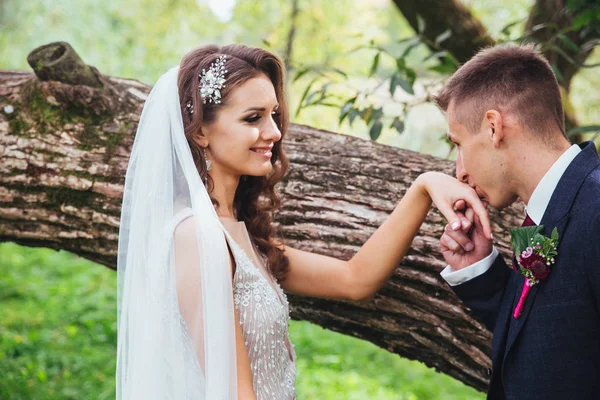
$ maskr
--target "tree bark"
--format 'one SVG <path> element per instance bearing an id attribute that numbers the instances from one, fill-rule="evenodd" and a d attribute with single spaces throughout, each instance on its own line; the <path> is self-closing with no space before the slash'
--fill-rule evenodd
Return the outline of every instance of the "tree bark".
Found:
<path id="1" fill-rule="evenodd" d="M 136 81 L 107 77 L 111 90 L 38 80 L 33 73 L 0 70 L 0 241 L 11 241 L 25 245 L 67 250 L 114 269 L 116 261 L 119 219 L 124 176 L 140 112 L 149 87 Z M 284 204 L 275 217 L 279 232 L 290 246 L 348 260 L 384 220 L 419 174 L 430 169 L 453 174 L 453 163 L 438 158 L 304 126 L 293 125 L 284 141 L 292 170 L 280 187 Z M 292 318 L 314 322 L 326 328 L 364 339 L 401 356 L 418 360 L 480 390 L 485 390 L 488 380 L 486 369 L 490 366 L 491 334 L 480 322 L 476 321 L 438 275 L 444 264 L 437 246 L 444 224 L 441 214 L 432 209 L 417 235 L 411 249 L 390 280 L 372 301 L 362 303 L 313 299 L 291 296 Z M 496 245 L 503 254 L 509 255 L 508 228 L 518 224 L 523 207 L 515 206 L 500 213 L 492 212 L 494 231 L 500 233 Z"/>

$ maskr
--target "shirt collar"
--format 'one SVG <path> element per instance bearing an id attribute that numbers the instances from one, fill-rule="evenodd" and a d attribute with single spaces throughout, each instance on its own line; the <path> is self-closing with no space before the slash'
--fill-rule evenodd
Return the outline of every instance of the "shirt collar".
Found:
<path id="1" fill-rule="evenodd" d="M 526 208 L 527 215 L 539 226 L 554 191 L 561 178 L 568 167 L 577 155 L 581 152 L 581 148 L 577 145 L 572 145 L 569 149 L 564 152 L 556 161 L 539 182 L 532 194 Z"/>

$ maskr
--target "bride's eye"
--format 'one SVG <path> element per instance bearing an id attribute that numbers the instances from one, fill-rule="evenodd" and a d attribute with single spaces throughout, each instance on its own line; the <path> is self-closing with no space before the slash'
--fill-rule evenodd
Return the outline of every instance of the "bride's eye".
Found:
<path id="1" fill-rule="evenodd" d="M 261 118 L 261 116 L 257 114 L 254 115 L 247 118 L 245 118 L 245 121 L 249 123 L 253 123 L 257 121 Z"/>

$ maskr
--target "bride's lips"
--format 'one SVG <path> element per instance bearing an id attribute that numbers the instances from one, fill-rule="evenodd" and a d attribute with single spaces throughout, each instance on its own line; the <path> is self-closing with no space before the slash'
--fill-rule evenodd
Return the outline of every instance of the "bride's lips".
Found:
<path id="1" fill-rule="evenodd" d="M 250 151 L 251 151 L 262 157 L 266 159 L 270 159 L 272 156 L 272 151 L 271 151 L 273 147 L 272 145 L 268 146 L 259 146 L 251 148 Z"/>

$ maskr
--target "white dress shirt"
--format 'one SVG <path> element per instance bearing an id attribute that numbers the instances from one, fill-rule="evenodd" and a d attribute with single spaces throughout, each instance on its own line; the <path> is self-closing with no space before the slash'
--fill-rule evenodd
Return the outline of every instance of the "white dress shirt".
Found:
<path id="1" fill-rule="evenodd" d="M 578 145 L 572 145 L 569 149 L 565 151 L 547 172 L 537 185 L 526 207 L 526 212 L 535 224 L 539 225 L 559 181 L 568 167 L 581 150 Z M 459 285 L 484 273 L 490 268 L 499 253 L 495 247 L 493 247 L 491 254 L 485 258 L 471 265 L 456 271 L 449 265 L 441 272 L 441 276 L 445 279 L 450 286 L 454 286 Z"/>

